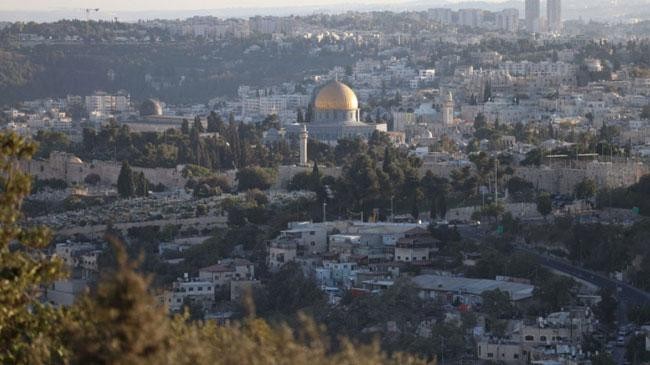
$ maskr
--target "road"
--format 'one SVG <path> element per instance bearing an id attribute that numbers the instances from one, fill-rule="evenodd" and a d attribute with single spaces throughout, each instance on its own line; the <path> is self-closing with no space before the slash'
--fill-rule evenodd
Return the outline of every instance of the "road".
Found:
<path id="1" fill-rule="evenodd" d="M 628 284 L 608 277 L 599 273 L 576 266 L 569 262 L 555 257 L 541 254 L 538 252 L 529 248 L 521 246 L 515 246 L 516 250 L 530 254 L 542 265 L 556 270 L 593 284 L 601 288 L 610 288 L 617 292 L 620 300 L 627 305 L 631 305 L 650 303 L 650 293 L 634 287 Z M 481 240 L 486 234 L 485 230 L 479 226 L 465 225 L 456 225 L 461 236 L 476 240 Z"/>
<path id="2" fill-rule="evenodd" d="M 617 314 L 619 326 L 627 325 L 627 310 L 631 305 L 644 304 L 650 303 L 650 293 L 644 291 L 622 282 L 608 277 L 602 274 L 576 266 L 565 260 L 553 256 L 545 255 L 527 247 L 521 246 L 515 246 L 515 250 L 529 254 L 536 259 L 539 264 L 549 268 L 566 274 L 594 285 L 601 288 L 612 288 L 617 295 L 618 303 L 618 312 Z M 458 226 L 459 233 L 464 237 L 480 241 L 485 235 L 485 231 L 479 227 L 467 225 Z M 615 346 L 609 350 L 616 364 L 623 364 L 625 361 L 625 347 Z M 628 335 L 626 342 L 630 339 Z"/>
<path id="3" fill-rule="evenodd" d="M 575 266 L 570 263 L 557 258 L 541 254 L 531 249 L 525 247 L 517 246 L 515 249 L 529 254 L 536 258 L 541 265 L 557 270 L 593 284 L 602 288 L 610 288 L 619 294 L 619 299 L 629 305 L 630 304 L 634 305 L 639 304 L 650 303 L 650 293 L 634 287 L 628 284 L 608 277 L 596 272 Z"/>

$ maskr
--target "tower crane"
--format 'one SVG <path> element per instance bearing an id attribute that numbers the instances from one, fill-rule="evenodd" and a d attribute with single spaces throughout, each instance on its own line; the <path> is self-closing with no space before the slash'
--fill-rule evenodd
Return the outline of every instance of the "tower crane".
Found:
<path id="1" fill-rule="evenodd" d="M 88 21 L 90 17 L 90 13 L 97 12 L 101 11 L 100 10 L 99 8 L 82 8 L 84 9 L 79 9 L 85 12 L 85 20 Z"/>

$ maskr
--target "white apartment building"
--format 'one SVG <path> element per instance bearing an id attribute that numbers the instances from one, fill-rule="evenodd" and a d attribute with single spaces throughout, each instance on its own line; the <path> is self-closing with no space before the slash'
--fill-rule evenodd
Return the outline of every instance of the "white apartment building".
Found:
<path id="1" fill-rule="evenodd" d="M 164 302 L 168 307 L 170 311 L 177 311 L 181 309 L 184 301 L 187 298 L 200 301 L 210 301 L 214 300 L 215 290 L 214 284 L 210 281 L 199 278 L 190 279 L 186 278 L 180 279 L 173 284 L 172 290 L 165 291 L 164 296 Z"/>
<path id="2" fill-rule="evenodd" d="M 130 98 L 128 94 L 120 93 L 113 95 L 99 91 L 91 95 L 85 97 L 85 103 L 87 111 L 92 114 L 96 114 L 104 116 L 127 111 L 130 104 Z"/>
<path id="3" fill-rule="evenodd" d="M 254 265 L 248 260 L 236 258 L 237 259 L 227 259 L 219 261 L 217 264 L 199 269 L 199 279 L 203 279 L 212 282 L 217 290 L 229 286 L 232 281 L 249 280 L 254 280 Z"/>
<path id="4" fill-rule="evenodd" d="M 246 97 L 242 98 L 242 116 L 250 116 L 259 115 L 264 116 L 274 114 L 278 115 L 301 108 L 306 109 L 311 97 L 307 95 L 295 94 L 276 95 L 253 97 Z"/>

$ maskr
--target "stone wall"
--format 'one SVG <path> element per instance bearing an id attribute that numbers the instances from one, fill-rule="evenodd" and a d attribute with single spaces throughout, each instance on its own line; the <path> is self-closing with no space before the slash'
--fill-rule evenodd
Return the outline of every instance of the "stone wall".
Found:
<path id="1" fill-rule="evenodd" d="M 99 161 L 85 162 L 71 154 L 60 152 L 52 152 L 48 160 L 33 160 L 24 162 L 22 167 L 30 174 L 41 179 L 61 179 L 65 181 L 69 184 L 83 184 L 86 176 L 93 173 L 100 176 L 102 185 L 116 185 L 121 167 L 121 163 L 112 161 Z M 143 172 L 147 179 L 154 184 L 161 183 L 169 188 L 181 188 L 185 186 L 186 180 L 181 174 L 182 168 L 150 168 L 132 167 L 135 172 Z"/>

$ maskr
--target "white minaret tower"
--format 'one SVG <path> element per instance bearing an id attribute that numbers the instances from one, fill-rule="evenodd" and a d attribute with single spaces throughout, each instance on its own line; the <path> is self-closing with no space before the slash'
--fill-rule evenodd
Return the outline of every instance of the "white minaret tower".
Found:
<path id="1" fill-rule="evenodd" d="M 307 156 L 308 134 L 306 126 L 306 124 L 302 124 L 302 129 L 300 133 L 300 165 L 303 166 L 307 166 L 308 161 Z"/>
<path id="2" fill-rule="evenodd" d="M 447 126 L 453 124 L 454 119 L 453 115 L 454 109 L 454 105 L 452 93 L 448 92 L 445 96 L 442 105 L 442 124 Z"/>

